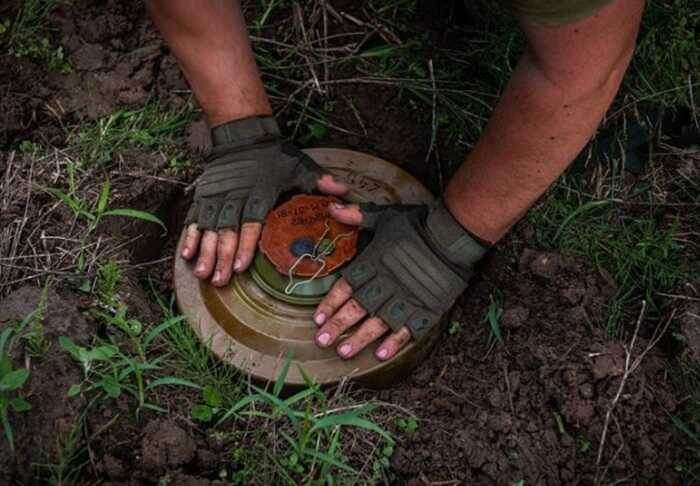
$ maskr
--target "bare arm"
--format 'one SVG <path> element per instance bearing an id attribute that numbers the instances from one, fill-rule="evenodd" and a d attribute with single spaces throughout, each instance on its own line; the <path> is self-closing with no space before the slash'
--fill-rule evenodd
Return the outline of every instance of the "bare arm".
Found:
<path id="1" fill-rule="evenodd" d="M 523 24 L 529 44 L 476 146 L 450 182 L 445 194 L 445 204 L 461 223 L 482 239 L 493 242 L 501 238 L 514 223 L 518 221 L 564 170 L 592 137 L 618 90 L 633 53 L 644 4 L 644 0 L 618 0 L 591 17 L 574 23 L 554 27 Z"/>

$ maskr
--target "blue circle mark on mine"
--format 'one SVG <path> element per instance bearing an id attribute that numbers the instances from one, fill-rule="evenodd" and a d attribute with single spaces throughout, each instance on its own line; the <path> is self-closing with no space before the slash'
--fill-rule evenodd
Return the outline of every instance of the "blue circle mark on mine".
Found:
<path id="1" fill-rule="evenodd" d="M 305 254 L 309 254 L 313 253 L 314 243 L 311 239 L 307 238 L 300 238 L 292 242 L 290 250 L 292 254 L 296 257 L 300 257 Z"/>

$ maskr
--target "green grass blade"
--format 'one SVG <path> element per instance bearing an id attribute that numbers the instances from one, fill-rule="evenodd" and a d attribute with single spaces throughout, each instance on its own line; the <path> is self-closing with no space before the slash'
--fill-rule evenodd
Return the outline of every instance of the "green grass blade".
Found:
<path id="1" fill-rule="evenodd" d="M 292 358 L 291 352 L 287 357 L 279 373 L 275 384 L 273 389 L 273 393 L 275 397 L 279 397 L 282 390 L 291 364 Z"/>
<path id="2" fill-rule="evenodd" d="M 157 387 L 167 385 L 188 387 L 196 389 L 201 389 L 201 386 L 188 380 L 183 379 L 175 377 L 163 377 L 150 382 L 145 388 L 147 391 Z"/>
<path id="3" fill-rule="evenodd" d="M 285 402 L 276 396 L 269 393 L 257 387 L 253 387 L 258 394 L 266 401 L 271 405 L 275 406 L 279 409 L 292 421 L 293 425 L 298 426 L 299 421 L 304 415 L 303 413 L 295 411 L 288 406 Z"/>
<path id="4" fill-rule="evenodd" d="M 6 343 L 8 342 L 10 336 L 13 331 L 12 327 L 7 327 L 0 335 L 0 356 L 4 356 Z"/>
<path id="5" fill-rule="evenodd" d="M 14 444 L 14 439 L 11 425 L 7 417 L 6 407 L 4 408 L 1 415 L 2 417 L 2 422 L 5 435 L 7 440 L 10 447 L 10 450 L 14 452 L 15 449 Z"/>
<path id="6" fill-rule="evenodd" d="M 348 465 L 328 455 L 314 450 L 308 449 L 304 449 L 302 454 L 314 457 L 322 461 L 323 463 L 327 463 L 353 474 L 359 474 L 357 471 Z"/>
<path id="7" fill-rule="evenodd" d="M 110 192 L 110 185 L 109 181 L 105 181 L 102 187 L 101 192 L 99 196 L 97 205 L 96 210 L 96 215 L 98 219 L 102 216 L 105 211 L 106 210 Z"/>
<path id="8" fill-rule="evenodd" d="M 327 416 L 317 421 L 312 427 L 309 433 L 335 426 L 352 426 L 362 428 L 377 433 L 389 441 L 393 442 L 393 439 L 389 433 L 374 423 L 370 421 L 360 417 L 373 409 L 375 407 L 365 406 L 344 414 Z"/>
<path id="9" fill-rule="evenodd" d="M 262 398 L 257 394 L 256 394 L 246 396 L 240 400 L 235 404 L 221 417 L 217 423 L 219 425 L 236 413 L 244 407 L 251 403 L 258 401 L 262 401 Z"/>
<path id="10" fill-rule="evenodd" d="M 671 416 L 672 422 L 674 426 L 684 433 L 694 442 L 700 446 L 700 437 L 692 431 L 690 429 L 679 417 L 675 416 Z"/>
<path id="11" fill-rule="evenodd" d="M 174 325 L 185 320 L 185 316 L 176 316 L 168 319 L 156 327 L 147 334 L 143 341 L 143 347 L 144 351 L 148 350 L 149 346 L 156 337 Z"/>
<path id="12" fill-rule="evenodd" d="M 103 213 L 103 216 L 119 216 L 132 218 L 141 220 L 157 224 L 167 233 L 167 228 L 161 219 L 147 212 L 134 209 L 126 208 L 121 208 L 107 211 Z"/>
<path id="13" fill-rule="evenodd" d="M 552 243 L 558 241 L 559 237 L 564 229 L 576 218 L 582 214 L 592 210 L 596 208 L 604 206 L 612 203 L 612 201 L 606 200 L 600 200 L 598 201 L 591 201 L 587 203 L 582 205 L 572 212 L 564 219 L 554 235 Z"/>

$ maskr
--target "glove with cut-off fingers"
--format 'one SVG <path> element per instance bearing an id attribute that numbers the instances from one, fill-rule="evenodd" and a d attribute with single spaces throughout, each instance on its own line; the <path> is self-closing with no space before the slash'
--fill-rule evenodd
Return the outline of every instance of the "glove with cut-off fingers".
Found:
<path id="1" fill-rule="evenodd" d="M 197 223 L 199 229 L 214 230 L 228 228 L 238 232 L 242 222 L 262 222 L 282 192 L 292 189 L 310 192 L 316 188 L 316 181 L 326 172 L 309 157 L 282 138 L 274 117 L 252 117 L 227 123 L 212 129 L 213 148 L 207 159 L 206 169 L 197 182 L 193 204 L 186 218 L 186 223 Z"/>
<path id="2" fill-rule="evenodd" d="M 342 270 L 342 277 L 352 286 L 354 299 L 372 316 L 378 316 L 395 331 L 406 325 L 415 339 L 420 339 L 432 327 L 436 325 L 466 287 L 472 273 L 472 267 L 487 252 L 487 247 L 469 234 L 454 218 L 441 202 L 428 206 L 380 206 L 369 204 L 359 205 L 363 215 L 362 227 L 374 230 L 373 239 L 359 257 Z"/>

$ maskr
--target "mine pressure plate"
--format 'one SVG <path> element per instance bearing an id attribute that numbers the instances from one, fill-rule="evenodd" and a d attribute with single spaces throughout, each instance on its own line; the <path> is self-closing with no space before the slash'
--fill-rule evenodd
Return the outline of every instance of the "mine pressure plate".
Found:
<path id="1" fill-rule="evenodd" d="M 248 271 L 234 276 L 228 286 L 218 288 L 197 279 L 192 272 L 192 265 L 178 256 L 175 260 L 174 284 L 178 306 L 201 341 L 211 348 L 218 357 L 260 381 L 274 381 L 287 360 L 292 359 L 284 384 L 292 387 L 304 385 L 306 376 L 322 384 L 332 384 L 346 378 L 374 387 L 387 385 L 419 363 L 440 334 L 438 326 L 418 343 L 412 342 L 390 361 L 382 362 L 375 358 L 376 342 L 350 360 L 341 359 L 334 349 L 320 349 L 313 340 L 318 328 L 312 320 L 313 310 L 339 277 L 339 270 L 360 251 L 372 235 L 361 235 L 356 228 L 341 224 L 329 217 L 328 205 L 339 201 L 336 197 L 299 194 L 281 202 L 266 218 L 255 260 Z M 430 192 L 413 177 L 398 167 L 378 158 L 354 151 L 337 149 L 310 149 L 305 152 L 322 166 L 348 184 L 351 189 L 346 199 L 352 202 L 397 203 L 426 203 L 432 200 Z"/>

